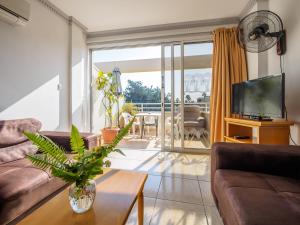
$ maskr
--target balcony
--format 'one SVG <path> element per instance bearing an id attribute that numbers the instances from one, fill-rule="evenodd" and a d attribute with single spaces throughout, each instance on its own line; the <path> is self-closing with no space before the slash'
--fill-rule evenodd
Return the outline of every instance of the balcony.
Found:
<path id="1" fill-rule="evenodd" d="M 180 103 L 175 103 L 174 114 L 173 128 L 174 140 L 174 146 L 180 146 L 181 137 L 183 137 L 184 147 L 188 149 L 205 149 L 209 147 L 209 102 L 203 102 L 199 103 L 184 103 L 185 110 L 184 129 L 184 136 L 180 130 L 181 115 L 180 112 Z M 136 123 L 131 131 L 118 146 L 121 148 L 140 149 L 144 149 L 151 150 L 149 149 L 157 150 L 161 149 L 161 139 L 162 135 L 161 131 L 162 127 L 161 111 L 162 113 L 161 103 L 133 103 L 137 108 Z M 171 145 L 172 122 L 171 119 L 171 103 L 165 103 L 165 131 L 164 138 L 166 147 Z M 142 116 L 149 112 L 149 115 L 146 114 L 147 119 L 154 121 L 153 117 L 157 117 L 157 132 L 156 130 L 156 126 L 145 126 L 143 135 L 141 135 L 142 127 Z M 196 113 L 196 118 L 201 118 L 201 124 L 197 127 L 191 126 L 191 123 L 196 123 L 196 121 L 189 121 L 191 120 L 188 113 L 190 113 L 188 109 L 193 109 L 192 113 Z M 124 123 L 124 120 L 121 115 L 121 127 Z"/>

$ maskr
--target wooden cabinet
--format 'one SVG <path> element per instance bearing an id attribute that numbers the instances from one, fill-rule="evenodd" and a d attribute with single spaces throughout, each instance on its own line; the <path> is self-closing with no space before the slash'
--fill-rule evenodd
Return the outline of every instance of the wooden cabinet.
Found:
<path id="1" fill-rule="evenodd" d="M 225 118 L 226 128 L 226 134 L 224 138 L 226 142 L 242 143 L 265 144 L 281 144 L 288 145 L 289 143 L 290 126 L 294 124 L 293 122 L 284 120 L 264 121 L 257 121 L 244 119 L 230 118 Z M 237 139 L 233 136 L 249 136 L 249 139 Z"/>

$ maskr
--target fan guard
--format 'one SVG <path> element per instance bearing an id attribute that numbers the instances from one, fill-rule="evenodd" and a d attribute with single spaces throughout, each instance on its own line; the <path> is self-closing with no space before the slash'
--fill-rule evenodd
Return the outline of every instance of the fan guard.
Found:
<path id="1" fill-rule="evenodd" d="M 240 46 L 249 52 L 257 53 L 265 51 L 269 49 L 278 43 L 281 43 L 284 38 L 285 34 L 283 30 L 283 24 L 281 19 L 278 15 L 273 12 L 266 10 L 260 10 L 249 14 L 243 18 L 240 22 L 238 26 L 238 38 Z"/>

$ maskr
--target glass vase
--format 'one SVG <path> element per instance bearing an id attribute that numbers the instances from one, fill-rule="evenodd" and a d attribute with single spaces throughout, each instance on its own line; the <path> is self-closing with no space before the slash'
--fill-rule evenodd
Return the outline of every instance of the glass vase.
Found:
<path id="1" fill-rule="evenodd" d="M 83 213 L 87 211 L 92 207 L 96 194 L 96 182 L 93 180 L 88 180 L 86 184 L 82 187 L 78 187 L 74 184 L 72 184 L 69 188 L 69 199 L 72 210 L 76 213 Z"/>

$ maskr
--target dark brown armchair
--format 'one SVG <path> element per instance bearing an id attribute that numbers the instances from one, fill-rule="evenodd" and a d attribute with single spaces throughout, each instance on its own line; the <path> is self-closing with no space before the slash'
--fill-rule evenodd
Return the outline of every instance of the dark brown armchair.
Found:
<path id="1" fill-rule="evenodd" d="M 269 145 L 247 144 L 217 143 L 212 146 L 211 163 L 211 188 L 216 204 L 223 219 L 225 225 L 253 225 L 257 224 L 262 225 L 292 225 L 299 224 L 300 216 L 300 146 Z"/>

